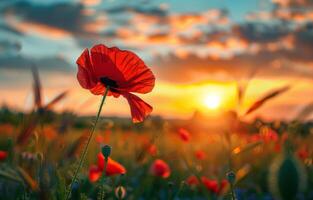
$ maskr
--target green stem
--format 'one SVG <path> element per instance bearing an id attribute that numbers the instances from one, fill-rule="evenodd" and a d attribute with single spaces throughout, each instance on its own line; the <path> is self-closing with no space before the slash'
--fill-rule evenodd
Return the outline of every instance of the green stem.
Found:
<path id="1" fill-rule="evenodd" d="M 230 184 L 231 192 L 232 200 L 236 200 L 234 189 L 233 184 Z"/>
<path id="2" fill-rule="evenodd" d="M 99 119 L 102 108 L 109 90 L 109 87 L 106 87 L 106 89 L 101 101 L 97 114 L 95 122 L 93 126 L 90 134 L 88 138 L 87 143 L 84 149 L 81 157 L 79 161 L 79 163 L 76 169 L 70 185 L 69 187 L 69 191 L 67 193 L 66 200 L 69 200 L 71 193 L 72 187 L 77 178 L 78 174 L 80 170 L 83 165 L 83 163 L 85 160 L 85 159 L 88 149 L 90 143 L 96 128 L 97 123 Z"/>
<path id="3" fill-rule="evenodd" d="M 105 158 L 104 169 L 104 170 L 101 176 L 99 181 L 100 185 L 99 188 L 100 198 L 101 200 L 104 199 L 105 193 L 104 187 L 106 174 L 106 170 L 108 161 L 108 158 Z"/>
<path id="4" fill-rule="evenodd" d="M 178 199 L 179 196 L 181 191 L 182 191 L 185 184 L 183 181 L 180 185 L 180 186 L 178 190 L 173 199 Z"/>

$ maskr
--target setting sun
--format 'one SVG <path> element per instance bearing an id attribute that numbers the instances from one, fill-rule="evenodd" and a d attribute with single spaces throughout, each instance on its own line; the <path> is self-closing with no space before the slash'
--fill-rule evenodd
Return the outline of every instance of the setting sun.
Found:
<path id="1" fill-rule="evenodd" d="M 219 95 L 215 94 L 209 94 L 205 97 L 204 102 L 205 106 L 210 109 L 217 109 L 221 104 L 221 97 Z"/>

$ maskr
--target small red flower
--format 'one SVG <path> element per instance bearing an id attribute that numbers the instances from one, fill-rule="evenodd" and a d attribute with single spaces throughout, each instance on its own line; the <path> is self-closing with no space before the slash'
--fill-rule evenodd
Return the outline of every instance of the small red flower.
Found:
<path id="1" fill-rule="evenodd" d="M 309 153 L 307 149 L 308 148 L 300 148 L 297 152 L 298 157 L 302 160 L 304 160 L 308 158 L 309 157 Z"/>
<path id="2" fill-rule="evenodd" d="M 195 157 L 199 160 L 204 160 L 206 157 L 206 153 L 205 152 L 201 150 L 197 150 L 195 153 Z"/>
<path id="3" fill-rule="evenodd" d="M 278 142 L 276 142 L 274 146 L 274 151 L 278 153 L 281 151 L 282 147 L 280 143 Z"/>
<path id="4" fill-rule="evenodd" d="M 100 170 L 98 166 L 94 165 L 92 165 L 89 169 L 89 178 L 90 182 L 95 182 L 100 178 L 102 174 L 102 170 L 101 169 Z"/>
<path id="5" fill-rule="evenodd" d="M 157 153 L 157 148 L 155 144 L 152 144 L 148 146 L 147 151 L 151 156 L 155 156 Z"/>
<path id="6" fill-rule="evenodd" d="M 90 52 L 86 48 L 77 60 L 78 68 L 77 79 L 82 87 L 89 90 L 96 95 L 103 95 L 107 87 L 111 87 L 107 95 L 117 97 L 121 95 L 126 98 L 130 106 L 131 113 L 133 122 L 142 122 L 146 116 L 152 112 L 152 107 L 137 96 L 131 93 L 133 92 L 138 93 L 148 93 L 153 89 L 155 82 L 155 78 L 152 72 L 138 56 L 132 52 L 120 49 L 116 47 L 109 48 L 104 45 L 100 44 L 91 48 Z"/>
<path id="7" fill-rule="evenodd" d="M 180 137 L 183 141 L 188 142 L 190 139 L 190 134 L 187 130 L 183 128 L 179 128 L 178 131 Z"/>
<path id="8" fill-rule="evenodd" d="M 265 128 L 261 134 L 263 139 L 266 143 L 269 142 L 277 142 L 279 138 L 278 133 L 274 130 L 270 128 Z"/>
<path id="9" fill-rule="evenodd" d="M 95 138 L 96 142 L 100 144 L 103 144 L 104 142 L 104 137 L 100 135 L 97 135 Z"/>
<path id="10" fill-rule="evenodd" d="M 0 150 L 0 161 L 4 161 L 7 157 L 8 155 L 9 154 L 5 151 Z"/>
<path id="11" fill-rule="evenodd" d="M 201 180 L 205 187 L 210 191 L 217 194 L 219 190 L 218 182 L 215 180 L 211 180 L 205 177 L 201 177 Z"/>
<path id="12" fill-rule="evenodd" d="M 223 179 L 220 184 L 219 190 L 219 194 L 227 187 L 228 183 L 229 182 L 225 179 Z"/>
<path id="13" fill-rule="evenodd" d="M 152 175 L 157 176 L 164 178 L 165 178 L 169 177 L 171 172 L 169 167 L 167 163 L 160 159 L 156 159 L 158 160 L 155 160 L 152 164 L 150 168 L 150 171 Z"/>
<path id="14" fill-rule="evenodd" d="M 223 179 L 219 185 L 218 182 L 216 180 L 212 180 L 205 177 L 201 177 L 201 180 L 205 187 L 210 191 L 218 195 L 219 194 L 223 191 L 223 189 L 227 186 L 228 182 L 226 179 Z"/>
<path id="15" fill-rule="evenodd" d="M 115 161 L 109 157 L 108 160 L 108 162 L 106 168 L 106 176 L 111 176 L 120 174 L 124 174 L 126 173 L 126 169 L 119 163 Z M 102 153 L 98 153 L 98 168 L 102 171 L 104 170 L 105 160 L 104 155 L 103 157 Z"/>
<path id="16" fill-rule="evenodd" d="M 193 175 L 191 176 L 189 176 L 186 181 L 186 183 L 190 186 L 195 186 L 199 185 L 199 181 L 197 177 Z"/>

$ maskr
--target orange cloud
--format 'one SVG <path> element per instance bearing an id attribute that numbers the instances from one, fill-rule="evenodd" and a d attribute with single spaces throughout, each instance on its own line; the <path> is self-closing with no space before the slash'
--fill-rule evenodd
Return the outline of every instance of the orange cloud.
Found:
<path id="1" fill-rule="evenodd" d="M 54 27 L 47 25 L 37 23 L 33 22 L 21 21 L 14 18 L 15 17 L 6 16 L 5 19 L 8 24 L 15 29 L 23 33 L 36 33 L 44 37 L 55 39 L 63 39 L 63 38 L 71 36 L 71 33 L 62 29 Z"/>

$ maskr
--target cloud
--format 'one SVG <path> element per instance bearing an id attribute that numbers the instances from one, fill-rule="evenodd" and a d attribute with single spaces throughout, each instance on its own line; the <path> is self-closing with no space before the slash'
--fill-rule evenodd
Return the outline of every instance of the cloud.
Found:
<path id="1" fill-rule="evenodd" d="M 290 29 L 282 24 L 274 24 L 254 23 L 245 23 L 247 24 L 238 25 L 233 27 L 233 33 L 246 40 L 249 42 L 257 42 L 261 43 L 268 42 L 276 41 L 289 34 L 290 33 Z"/>
<path id="2" fill-rule="evenodd" d="M 236 80 L 247 77 L 251 72 L 256 71 L 258 75 L 265 77 L 270 77 L 274 78 L 281 77 L 305 77 L 309 79 L 313 77 L 313 65 L 309 62 L 304 63 L 300 68 L 296 58 L 294 61 L 293 58 L 287 55 L 293 55 L 286 51 L 278 51 L 274 52 L 262 51 L 255 54 L 242 54 L 225 59 L 218 59 L 211 56 L 203 57 L 199 57 L 193 54 L 190 54 L 182 57 L 172 54 L 168 57 L 155 59 L 156 72 L 160 79 L 171 82 L 185 83 L 189 83 L 212 79 L 225 80 Z"/>
<path id="3" fill-rule="evenodd" d="M 47 57 L 39 59 L 33 59 L 21 56 L 22 55 L 11 55 L 7 56 L 0 56 L 0 69 L 19 70 L 30 70 L 31 66 L 36 66 L 40 69 L 50 71 L 56 71 L 69 72 L 73 70 L 74 69 L 71 64 L 70 64 L 61 57 L 55 57 L 57 56 L 51 57 Z"/>
<path id="4" fill-rule="evenodd" d="M 23 18 L 23 20 L 30 22 L 35 22 L 41 24 L 58 28 L 69 31 L 79 31 L 81 26 L 83 17 L 81 14 L 82 6 L 80 5 L 71 4 L 63 3 L 43 5 L 39 4 L 33 4 L 29 2 L 24 1 L 16 3 L 10 6 L 5 9 L 5 16 L 18 16 Z"/>
<path id="5" fill-rule="evenodd" d="M 21 45 L 20 43 L 15 41 L 15 42 L 7 40 L 0 40 L 0 56 L 2 55 L 13 54 L 17 52 L 21 49 Z"/>

